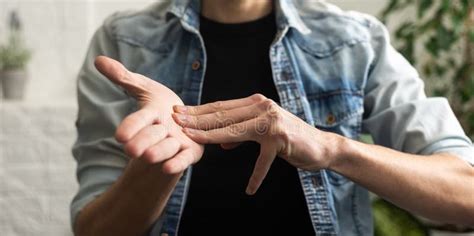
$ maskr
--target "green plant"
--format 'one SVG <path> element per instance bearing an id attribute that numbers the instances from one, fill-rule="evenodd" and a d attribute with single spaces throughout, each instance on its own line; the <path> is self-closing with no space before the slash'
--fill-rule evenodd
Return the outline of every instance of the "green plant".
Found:
<path id="1" fill-rule="evenodd" d="M 3 70 L 24 69 L 29 61 L 31 57 L 31 53 L 29 49 L 25 48 L 19 39 L 20 39 L 19 35 L 12 34 L 9 38 L 8 43 L 0 46 L 0 69 Z"/>
<path id="2" fill-rule="evenodd" d="M 29 61 L 31 57 L 31 51 L 24 45 L 22 36 L 21 31 L 21 24 L 17 15 L 16 12 L 12 12 L 10 16 L 9 26 L 10 32 L 9 36 L 5 45 L 0 45 L 0 70 L 5 70 L 24 69 Z"/>
<path id="3" fill-rule="evenodd" d="M 430 95 L 447 97 L 462 125 L 470 137 L 474 139 L 474 0 L 390 0 L 382 15 L 384 21 L 390 21 L 390 16 L 398 14 L 404 14 L 404 22 L 396 24 L 395 41 L 401 53 L 411 62 L 418 67 L 425 78 Z"/>
<path id="4" fill-rule="evenodd" d="M 429 235 L 428 230 L 423 224 L 410 214 L 404 210 L 380 198 L 373 201 L 373 211 L 375 223 L 374 234 L 376 236 L 425 236 Z"/>
<path id="5" fill-rule="evenodd" d="M 408 60 L 419 68 L 425 80 L 430 95 L 447 97 L 454 111 L 470 137 L 474 139 L 474 0 L 390 0 L 387 6 L 382 13 L 382 20 L 391 24 L 391 16 L 403 14 L 403 21 L 395 23 L 395 43 L 400 51 Z M 376 199 L 373 203 L 373 208 L 375 223 L 375 235 L 393 236 L 398 235 L 429 235 L 427 228 L 432 228 L 425 226 L 407 212 L 382 199 Z"/>

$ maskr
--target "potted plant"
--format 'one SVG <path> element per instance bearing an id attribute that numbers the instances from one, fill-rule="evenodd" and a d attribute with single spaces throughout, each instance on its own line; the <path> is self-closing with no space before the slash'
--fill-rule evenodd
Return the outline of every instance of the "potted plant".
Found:
<path id="1" fill-rule="evenodd" d="M 21 33 L 21 24 L 18 16 L 16 12 L 12 12 L 10 15 L 9 24 L 9 36 L 5 44 L 0 46 L 0 82 L 2 83 L 3 95 L 4 99 L 22 99 L 24 95 L 24 92 L 28 78 L 26 67 L 31 57 L 31 52 L 24 45 Z"/>
<path id="2" fill-rule="evenodd" d="M 430 95 L 447 97 L 455 113 L 469 136 L 474 140 L 474 0 L 453 0 L 449 1 L 419 0 L 415 1 L 409 0 L 390 0 L 382 15 L 383 20 L 390 22 L 395 19 L 390 16 L 404 14 L 403 21 L 396 24 L 395 40 L 401 53 L 420 69 L 426 81 L 427 88 Z"/>
<path id="3" fill-rule="evenodd" d="M 382 20 L 392 23 L 394 19 L 390 16 L 403 14 L 403 20 L 395 24 L 395 42 L 398 46 L 399 51 L 412 63 L 419 68 L 425 80 L 430 95 L 447 97 L 453 109 L 470 138 L 474 138 L 474 0 L 445 0 L 441 1 L 429 0 L 390 0 L 382 13 Z M 419 217 L 415 217 L 403 210 L 398 208 L 384 200 L 378 199 L 373 205 L 376 226 L 375 235 L 393 236 L 410 235 L 472 235 L 473 228 L 457 226 L 428 221 Z"/>

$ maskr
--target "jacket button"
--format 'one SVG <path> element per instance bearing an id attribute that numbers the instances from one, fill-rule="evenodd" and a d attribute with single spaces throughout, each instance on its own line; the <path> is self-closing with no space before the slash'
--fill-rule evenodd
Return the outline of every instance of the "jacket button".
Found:
<path id="1" fill-rule="evenodd" d="M 192 70 L 193 70 L 195 71 L 200 69 L 201 68 L 201 64 L 199 60 L 195 60 L 192 64 Z"/>
<path id="2" fill-rule="evenodd" d="M 326 118 L 326 123 L 329 125 L 331 125 L 335 123 L 336 122 L 336 118 L 333 114 L 329 114 Z"/>

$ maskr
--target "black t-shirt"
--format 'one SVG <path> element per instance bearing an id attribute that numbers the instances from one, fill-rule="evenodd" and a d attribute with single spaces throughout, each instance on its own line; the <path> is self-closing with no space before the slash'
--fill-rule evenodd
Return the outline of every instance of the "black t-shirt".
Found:
<path id="1" fill-rule="evenodd" d="M 246 195 L 245 190 L 259 153 L 259 143 L 247 142 L 232 150 L 224 150 L 218 145 L 206 145 L 203 157 L 193 168 L 189 193 L 178 232 L 180 236 L 187 235 L 314 235 L 303 192 L 296 169 L 281 158 L 276 158 L 267 176 L 258 192 L 253 196 Z M 269 54 L 270 46 L 276 35 L 275 15 L 273 14 L 252 22 L 236 24 L 223 24 L 201 17 L 200 30 L 205 42 L 207 57 L 207 65 L 201 101 L 203 103 L 246 97 L 258 92 L 279 103 L 279 98 L 273 80 Z"/>

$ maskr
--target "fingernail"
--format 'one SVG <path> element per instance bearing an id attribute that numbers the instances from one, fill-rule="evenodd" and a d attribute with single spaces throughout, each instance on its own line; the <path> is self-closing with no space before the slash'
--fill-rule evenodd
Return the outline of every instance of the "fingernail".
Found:
<path id="1" fill-rule="evenodd" d="M 185 106 L 178 105 L 174 106 L 174 108 L 175 112 L 184 113 L 186 112 L 188 108 Z"/>
<path id="2" fill-rule="evenodd" d="M 255 193 L 255 192 L 252 188 L 248 186 L 246 189 L 246 194 L 249 195 L 254 195 Z"/>
<path id="3" fill-rule="evenodd" d="M 183 123 L 186 123 L 188 121 L 188 117 L 185 115 L 180 114 L 176 113 L 175 114 L 176 118 Z"/>

